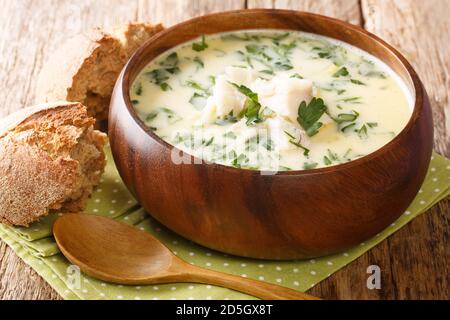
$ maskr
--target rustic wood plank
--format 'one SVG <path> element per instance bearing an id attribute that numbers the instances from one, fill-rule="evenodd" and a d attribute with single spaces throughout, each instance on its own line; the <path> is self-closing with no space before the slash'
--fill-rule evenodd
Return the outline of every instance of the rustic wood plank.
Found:
<path id="1" fill-rule="evenodd" d="M 360 25 L 362 21 L 359 3 L 359 0 L 347 0 L 343 1 L 329 0 L 304 0 L 300 1 L 296 0 L 247 0 L 247 8 L 267 8 L 288 9 L 312 12 L 337 18 L 349 22 L 353 24 Z"/>
<path id="2" fill-rule="evenodd" d="M 139 0 L 138 20 L 146 20 L 150 19 L 153 21 L 162 21 L 166 26 L 170 26 L 184 20 L 209 13 L 231 10 L 241 9 L 245 8 L 245 0 L 227 0 L 213 1 L 191 0 L 167 0 L 163 1 Z"/>
<path id="3" fill-rule="evenodd" d="M 421 78 L 429 95 L 433 113 L 435 133 L 435 149 L 443 155 L 450 156 L 450 103 L 449 99 L 450 77 L 450 21 L 447 14 L 448 10 L 448 3 L 444 0 L 430 0 L 426 1 L 404 0 L 393 1 L 377 0 L 362 0 L 362 10 L 366 29 L 378 35 L 399 49 L 413 65 Z M 396 298 L 401 299 L 446 299 L 450 297 L 448 264 L 450 253 L 448 249 L 450 200 L 446 199 L 398 232 L 387 241 L 389 253 L 392 261 L 391 268 L 392 279 L 395 286 Z"/>

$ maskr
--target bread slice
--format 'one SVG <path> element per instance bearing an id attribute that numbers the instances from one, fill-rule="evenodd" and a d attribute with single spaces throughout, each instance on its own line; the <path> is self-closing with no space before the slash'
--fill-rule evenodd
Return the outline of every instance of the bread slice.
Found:
<path id="1" fill-rule="evenodd" d="M 78 35 L 66 41 L 47 61 L 39 75 L 37 83 L 36 96 L 37 103 L 60 100 L 79 102 L 87 106 L 89 115 L 95 117 L 100 121 L 107 118 L 110 98 L 118 75 L 132 54 L 147 40 L 155 34 L 163 29 L 162 24 L 155 25 L 140 23 L 131 23 L 124 26 L 115 28 L 110 31 L 96 29 Z"/>
<path id="2" fill-rule="evenodd" d="M 26 226 L 53 211 L 58 210 L 65 212 L 76 212 L 82 210 L 95 185 L 98 184 L 106 163 L 103 149 L 107 139 L 105 134 L 93 129 L 95 119 L 88 116 L 86 107 L 79 103 L 72 103 L 64 101 L 40 105 L 24 109 L 1 120 L 0 129 L 0 222 L 12 225 Z"/>

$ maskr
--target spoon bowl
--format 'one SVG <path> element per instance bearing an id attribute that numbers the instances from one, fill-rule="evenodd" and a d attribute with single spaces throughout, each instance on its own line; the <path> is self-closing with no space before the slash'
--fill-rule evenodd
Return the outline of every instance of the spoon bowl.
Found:
<path id="1" fill-rule="evenodd" d="M 69 214 L 59 219 L 54 226 L 54 236 L 59 247 L 65 256 L 73 263 L 83 268 L 85 273 L 106 281 L 118 282 L 132 284 L 147 279 L 149 275 L 155 275 L 172 265 L 174 257 L 170 250 L 156 239 L 126 224 L 110 219 L 92 215 L 83 215 L 82 220 L 76 215 Z"/>
<path id="2" fill-rule="evenodd" d="M 130 285 L 141 285 L 180 282 L 192 282 L 216 285 L 242 292 L 264 299 L 288 299 L 305 300 L 318 299 L 302 292 L 263 282 L 241 277 L 218 272 L 190 265 L 177 257 L 166 247 L 150 234 L 123 223 L 104 217 L 85 214 L 68 214 L 59 218 L 54 224 L 53 231 L 58 246 L 65 257 L 82 271 L 90 276 L 109 282 Z"/>

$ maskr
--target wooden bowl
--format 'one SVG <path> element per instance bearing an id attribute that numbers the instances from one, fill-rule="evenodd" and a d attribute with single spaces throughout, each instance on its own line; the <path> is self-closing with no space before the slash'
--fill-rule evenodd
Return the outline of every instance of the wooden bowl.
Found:
<path id="1" fill-rule="evenodd" d="M 416 73 L 404 57 L 384 41 L 360 28 L 328 17 L 298 11 L 257 9 L 226 12 L 207 15 L 178 24 L 154 36 L 133 56 L 118 79 L 111 102 L 109 121 L 109 136 L 116 165 L 125 183 L 141 204 L 153 217 L 175 232 L 201 245 L 224 252 L 249 257 L 271 259 L 292 259 L 316 257 L 337 252 L 356 245 L 378 233 L 399 217 L 413 200 L 423 181 L 429 164 L 433 143 L 433 126 L 429 103 L 425 90 Z M 140 70 L 161 53 L 177 45 L 202 35 L 236 30 L 261 28 L 301 30 L 338 39 L 360 48 L 381 59 L 400 75 L 415 98 L 414 110 L 408 124 L 394 139 L 377 151 L 354 161 L 331 167 L 308 170 L 281 172 L 275 175 L 263 175 L 258 171 L 239 169 L 218 164 L 174 164 L 171 159 L 172 146 L 157 136 L 139 119 L 130 102 L 129 89 Z"/>

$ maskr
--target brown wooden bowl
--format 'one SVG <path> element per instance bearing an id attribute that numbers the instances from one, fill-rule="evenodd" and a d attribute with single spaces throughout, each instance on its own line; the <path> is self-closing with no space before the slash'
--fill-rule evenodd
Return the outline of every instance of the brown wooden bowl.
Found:
<path id="1" fill-rule="evenodd" d="M 109 135 L 115 162 L 125 183 L 141 204 L 153 217 L 175 232 L 204 246 L 228 253 L 249 257 L 271 259 L 292 259 L 316 257 L 337 252 L 353 246 L 377 234 L 401 215 L 416 195 L 424 179 L 430 160 L 433 143 L 433 126 L 429 103 L 425 90 L 416 73 L 404 57 L 384 41 L 360 28 L 332 18 L 298 11 L 257 9 L 217 13 L 196 18 L 174 26 L 154 36 L 133 56 L 118 79 L 111 102 L 109 121 Z M 390 142 L 377 151 L 351 162 L 331 167 L 308 170 L 281 172 L 275 175 L 261 175 L 259 171 L 239 169 L 218 164 L 174 164 L 171 160 L 172 147 L 156 135 L 139 119 L 130 102 L 129 89 L 139 71 L 153 59 L 170 48 L 204 34 L 210 34 L 236 30 L 261 28 L 301 30 L 338 39 L 365 50 L 383 61 L 399 74 L 415 98 L 414 110 L 406 127 Z"/>

